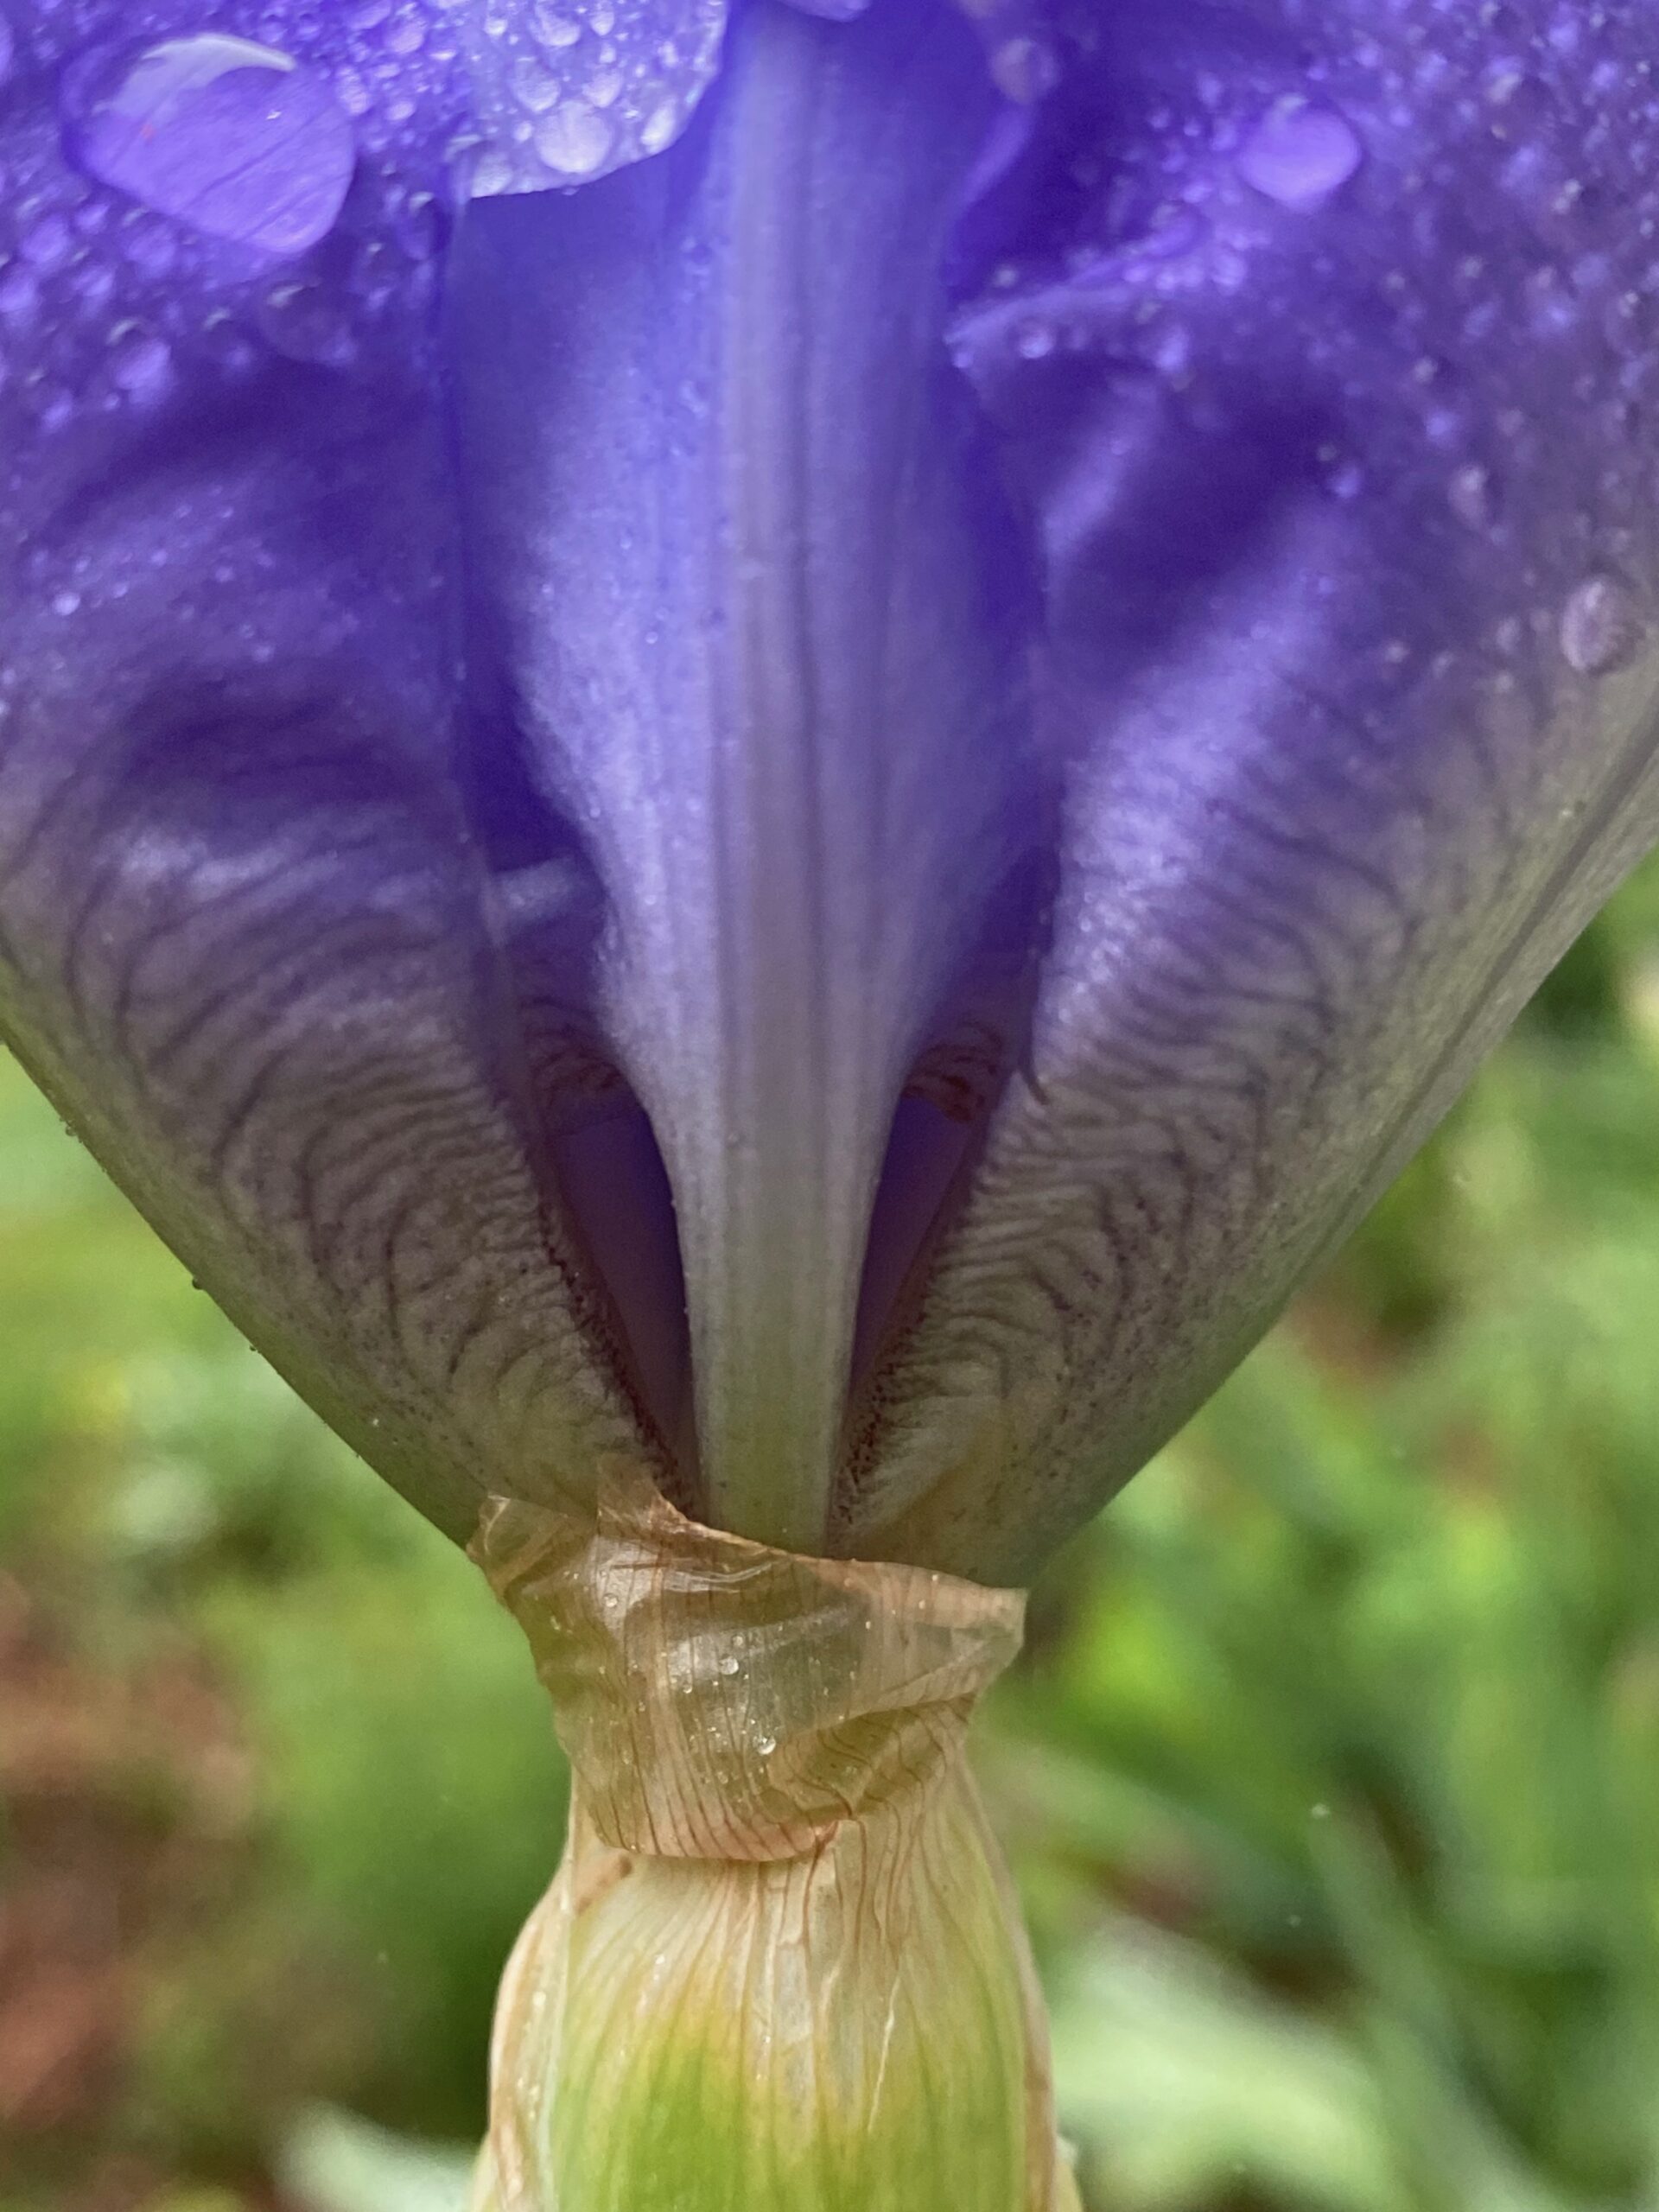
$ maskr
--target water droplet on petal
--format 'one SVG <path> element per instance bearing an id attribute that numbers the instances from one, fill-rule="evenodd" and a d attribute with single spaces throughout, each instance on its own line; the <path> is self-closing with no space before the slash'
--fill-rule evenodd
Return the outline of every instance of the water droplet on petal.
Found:
<path id="1" fill-rule="evenodd" d="M 38 270 L 51 271 L 62 267 L 73 255 L 75 241 L 69 223 L 60 212 L 45 214 L 29 226 L 20 240 L 20 250 L 23 258 Z"/>
<path id="2" fill-rule="evenodd" d="M 254 316 L 261 332 L 276 351 L 291 360 L 338 369 L 349 367 L 356 356 L 357 342 L 346 306 L 336 294 L 313 284 L 286 282 L 269 292 L 257 305 Z"/>
<path id="3" fill-rule="evenodd" d="M 20 264 L 14 264 L 10 268 L 0 272 L 0 317 L 18 326 L 31 321 L 38 312 L 41 305 L 41 293 L 38 281 L 29 270 Z"/>
<path id="4" fill-rule="evenodd" d="M 1471 463 L 1456 469 L 1448 486 L 1448 501 L 1457 518 L 1471 529 L 1483 530 L 1493 520 L 1496 503 L 1491 471 L 1479 463 Z"/>
<path id="5" fill-rule="evenodd" d="M 866 11 L 871 0 L 791 0 L 792 3 L 803 12 L 827 20 L 837 22 L 850 22 Z"/>
<path id="6" fill-rule="evenodd" d="M 111 374 L 117 387 L 132 398 L 141 400 L 162 391 L 169 382 L 172 365 L 171 349 L 161 336 L 137 325 L 129 325 L 111 334 Z"/>
<path id="7" fill-rule="evenodd" d="M 1060 76 L 1059 64 L 1053 49 L 1043 41 L 1024 35 L 1006 39 L 991 54 L 990 73 L 998 89 L 1009 99 L 1023 105 L 1033 105 L 1055 89 Z"/>
<path id="8" fill-rule="evenodd" d="M 569 100 L 556 108 L 537 128 L 534 135 L 537 152 L 551 170 L 573 177 L 590 175 L 602 166 L 612 148 L 612 130 L 603 118 L 583 102 Z"/>
<path id="9" fill-rule="evenodd" d="M 1571 594 L 1563 608 L 1559 632 L 1561 652 L 1572 668 L 1581 675 L 1595 677 L 1609 674 L 1633 659 L 1642 639 L 1643 627 L 1637 606 L 1630 591 L 1616 579 L 1602 573 L 1585 579 Z"/>
<path id="10" fill-rule="evenodd" d="M 537 60 L 525 55 L 515 62 L 512 73 L 512 87 L 514 96 L 522 106 L 532 113 L 544 112 L 556 104 L 560 96 L 559 80 Z"/>
<path id="11" fill-rule="evenodd" d="M 324 78 L 276 50 L 216 33 L 89 55 L 67 73 L 60 99 L 66 141 L 73 159 L 95 179 L 205 233 L 289 257 L 305 251 L 326 236 L 339 217 L 355 167 L 356 148 L 351 121 Z"/>
<path id="12" fill-rule="evenodd" d="M 452 14 L 470 87 L 473 125 L 466 185 L 472 198 L 535 192 L 588 181 L 666 148 L 678 136 L 719 67 L 728 0 L 677 0 L 667 12 L 642 0 L 620 7 L 601 0 L 438 0 Z"/>
<path id="13" fill-rule="evenodd" d="M 671 143 L 679 125 L 680 113 L 677 102 L 666 101 L 653 109 L 641 127 L 639 137 L 642 148 L 647 154 L 660 152 Z"/>
<path id="14" fill-rule="evenodd" d="M 1322 206 L 1353 176 L 1363 159 L 1363 146 L 1351 122 L 1333 106 L 1293 95 L 1277 101 L 1250 130 L 1235 160 L 1238 174 L 1253 189 L 1295 213 L 1308 213 Z"/>

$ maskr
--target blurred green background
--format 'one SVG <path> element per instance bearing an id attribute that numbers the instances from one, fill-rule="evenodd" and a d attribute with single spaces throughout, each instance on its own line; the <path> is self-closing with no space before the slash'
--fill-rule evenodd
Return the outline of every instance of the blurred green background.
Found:
<path id="1" fill-rule="evenodd" d="M 1649 868 L 1583 940 L 1459 1110 L 1327 1275 L 1199 1420 L 1055 1566 L 1036 1597 L 1029 1653 L 987 1718 L 982 1763 L 1026 1897 L 1054 2008 L 1062 2107 L 1095 2212 L 1659 2212 L 1659 869 Z M 469 1569 L 322 1433 L 162 1252 L 10 1065 L 0 1061 L 0 2212 L 449 2212 L 463 2144 L 479 2130 L 488 2009 L 504 1954 L 556 1855 L 564 1783 L 518 1637 Z"/>

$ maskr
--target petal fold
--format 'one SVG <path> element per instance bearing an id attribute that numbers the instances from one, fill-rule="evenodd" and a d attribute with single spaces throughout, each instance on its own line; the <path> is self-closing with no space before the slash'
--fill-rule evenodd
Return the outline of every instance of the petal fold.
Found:
<path id="1" fill-rule="evenodd" d="M 1024 656 L 1031 610 L 1023 542 L 996 485 L 976 408 L 943 353 L 944 243 L 996 104 L 971 35 L 947 7 L 878 7 L 854 23 L 827 23 L 769 3 L 744 11 L 706 111 L 673 151 L 571 196 L 474 205 L 461 244 L 457 321 L 464 344 L 463 435 L 478 588 L 501 622 L 501 658 L 553 800 L 589 830 L 612 919 L 600 963 L 605 1024 L 654 1123 L 675 1195 L 690 1308 L 705 1516 L 769 1542 L 818 1549 L 830 1516 L 872 1207 L 897 1104 L 919 1056 L 959 1019 L 963 985 L 1046 831 L 1044 775 L 1028 745 Z"/>

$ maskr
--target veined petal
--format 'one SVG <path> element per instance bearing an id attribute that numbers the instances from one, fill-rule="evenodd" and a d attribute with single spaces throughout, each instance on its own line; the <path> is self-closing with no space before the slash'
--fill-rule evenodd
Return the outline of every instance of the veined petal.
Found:
<path id="1" fill-rule="evenodd" d="M 501 626 L 501 658 L 551 797 L 585 827 L 610 904 L 600 1001 L 632 1084 L 651 1112 L 674 1190 L 690 1309 L 705 1518 L 777 1544 L 820 1547 L 837 1462 L 871 1207 L 898 1100 L 920 1055 L 962 1019 L 973 979 L 1022 934 L 1006 919 L 1046 835 L 1040 776 L 1027 741 L 1021 543 L 993 478 L 974 401 L 944 356 L 943 251 L 959 195 L 995 106 L 980 55 L 961 18 L 942 5 L 881 6 L 855 24 L 830 24 L 769 4 L 746 10 L 705 112 L 672 153 L 570 196 L 475 205 L 463 236 L 457 313 L 475 583 Z"/>
<path id="2" fill-rule="evenodd" d="M 1015 1580 L 1129 1474 L 1214 1385 L 1432 1125 L 1538 980 L 1659 826 L 1659 305 L 1651 240 L 1659 194 L 1653 16 L 1643 4 L 1448 11 L 1425 0 L 1072 11 L 1068 80 L 972 226 L 975 245 L 1019 270 L 963 316 L 960 355 L 997 422 L 1044 552 L 1048 610 L 1039 712 L 1067 760 L 1058 906 L 1024 1078 L 1006 1093 L 969 1202 L 934 1271 L 919 1319 L 880 1369 L 836 1540 L 852 1551 Z"/>
<path id="3" fill-rule="evenodd" d="M 499 772 L 486 709 L 462 680 L 457 516 L 441 404 L 434 302 L 447 229 L 442 150 L 454 120 L 412 63 L 372 106 L 342 108 L 365 46 L 319 47 L 317 10 L 295 5 L 293 50 L 251 47 L 229 59 L 269 87 L 250 104 L 180 9 L 145 10 L 142 31 L 185 40 L 156 61 L 123 0 L 103 15 L 115 47 L 100 58 L 81 9 L 40 5 L 22 16 L 0 111 L 0 1029 L 216 1297 L 364 1453 L 455 1534 L 469 1531 L 484 1487 L 549 1498 L 591 1479 L 595 1456 L 638 1435 L 611 1360 L 602 1294 L 582 1289 L 550 1165 L 565 1090 L 582 1089 L 582 976 L 597 905 L 577 853 L 524 855 L 542 891 L 531 948 L 462 803 L 472 790 L 509 861 L 514 803 Z M 279 155 L 293 251 L 276 253 L 236 181 Z M 219 10 L 214 34 L 270 41 L 282 7 Z M 355 160 L 299 193 L 321 129 L 334 164 L 344 128 Z"/>

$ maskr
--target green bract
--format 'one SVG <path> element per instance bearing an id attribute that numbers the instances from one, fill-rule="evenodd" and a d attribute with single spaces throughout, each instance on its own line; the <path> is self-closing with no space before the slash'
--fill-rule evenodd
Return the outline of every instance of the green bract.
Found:
<path id="1" fill-rule="evenodd" d="M 1061 2212 L 1073 2199 L 1054 2134 L 1045 2028 L 1013 1899 L 964 1759 L 965 1727 L 976 1698 L 1018 1649 L 1022 1601 L 925 1571 L 806 1560 L 696 1527 L 664 1502 L 642 1471 L 613 1471 L 601 1491 L 597 1523 L 506 1502 L 486 1515 L 476 1554 L 529 1635 L 575 1773 L 575 1799 L 564 1864 L 514 1954 L 498 2013 L 491 2136 L 479 2183 L 480 2202 L 519 2212 Z"/>

